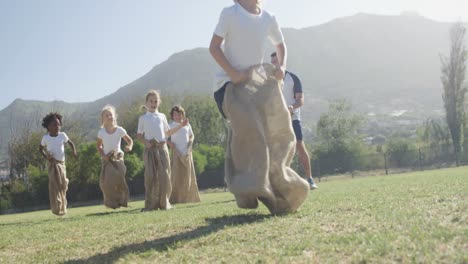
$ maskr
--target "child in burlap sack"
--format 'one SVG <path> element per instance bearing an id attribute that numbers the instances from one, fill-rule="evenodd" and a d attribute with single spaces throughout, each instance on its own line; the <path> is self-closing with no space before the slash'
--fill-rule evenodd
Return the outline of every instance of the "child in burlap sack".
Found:
<path id="1" fill-rule="evenodd" d="M 44 157 L 48 162 L 49 194 L 49 198 L 51 210 L 54 214 L 61 216 L 65 215 L 67 212 L 67 201 L 66 194 L 68 187 L 68 183 L 69 181 L 66 176 L 65 155 L 64 145 L 68 144 L 72 151 L 74 158 L 78 157 L 74 143 L 68 138 L 67 133 L 61 132 L 62 120 L 62 116 L 57 113 L 50 113 L 42 119 L 42 126 L 47 129 L 48 133 L 43 136 L 39 148 L 39 150 Z"/>
<path id="2" fill-rule="evenodd" d="M 121 148 L 121 141 L 122 137 L 126 141 L 127 145 L 124 150 L 127 152 L 131 151 L 133 146 L 133 141 L 124 128 L 123 128 L 117 124 L 117 115 L 114 107 L 110 105 L 106 105 L 101 112 L 101 128 L 98 133 L 97 138 L 97 147 L 102 159 L 102 165 L 100 177 L 100 187 L 103 193 L 104 201 L 104 205 L 109 208 L 115 209 L 121 207 L 127 207 L 129 195 L 129 189 L 125 179 L 126 173 L 126 167 L 124 161 L 124 154 Z"/>
<path id="3" fill-rule="evenodd" d="M 306 198 L 308 191 L 307 182 L 299 177 L 289 166 L 294 153 L 295 140 L 288 111 L 281 93 L 285 69 L 287 54 L 283 36 L 275 16 L 262 8 L 259 0 L 236 0 L 234 5 L 223 9 L 210 44 L 210 53 L 222 69 L 216 76 L 215 100 L 222 115 L 230 121 L 227 148 L 225 156 L 225 180 L 229 189 L 235 196 L 238 206 L 242 208 L 257 208 L 259 200 L 264 203 L 273 215 L 296 211 Z M 262 64 L 268 40 L 275 46 L 279 63 L 265 67 L 254 67 Z M 253 70 L 263 73 L 259 81 L 254 81 L 251 74 Z"/>
<path id="4" fill-rule="evenodd" d="M 188 124 L 180 129 L 171 136 L 168 144 L 171 149 L 171 168 L 172 188 L 172 192 L 170 200 L 171 204 L 180 203 L 189 203 L 200 202 L 200 199 L 195 171 L 192 154 L 192 148 L 194 136 L 191 126 Z M 186 119 L 184 107 L 178 105 L 172 108 L 170 114 L 172 121 L 169 125 L 172 129 L 177 127 Z"/>
<path id="5" fill-rule="evenodd" d="M 188 118 L 178 126 L 171 129 L 168 124 L 166 116 L 158 111 L 161 100 L 159 93 L 154 90 L 147 92 L 145 105 L 146 113 L 140 116 L 138 123 L 137 137 L 139 141 L 143 143 L 145 147 L 144 152 L 144 161 L 145 169 L 144 173 L 145 183 L 145 204 L 144 211 L 160 209 L 168 210 L 172 207 L 169 200 L 172 192 L 171 176 L 171 172 L 169 154 L 166 142 L 167 138 L 173 134 L 178 130 L 188 124 Z"/>

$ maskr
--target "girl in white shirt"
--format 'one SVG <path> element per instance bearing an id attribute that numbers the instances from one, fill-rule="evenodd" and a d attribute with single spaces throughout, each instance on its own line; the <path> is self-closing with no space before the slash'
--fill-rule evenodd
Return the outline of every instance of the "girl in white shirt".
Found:
<path id="1" fill-rule="evenodd" d="M 68 183 L 69 181 L 66 176 L 65 157 L 64 145 L 68 144 L 72 150 L 73 155 L 76 159 L 77 155 L 74 143 L 69 139 L 66 133 L 61 132 L 62 120 L 62 116 L 57 113 L 50 113 L 45 117 L 43 118 L 42 125 L 48 132 L 42 139 L 39 148 L 41 154 L 48 160 L 49 196 L 51 211 L 55 214 L 61 216 L 66 214 L 67 210 L 67 203 L 66 194 L 68 187 Z"/>
<path id="2" fill-rule="evenodd" d="M 125 179 L 126 173 L 126 167 L 124 163 L 123 154 L 121 147 L 121 139 L 123 138 L 127 144 L 125 151 L 130 152 L 133 146 L 133 141 L 124 128 L 117 125 L 117 116 L 114 106 L 108 105 L 101 110 L 101 128 L 98 133 L 97 138 L 97 147 L 102 159 L 102 165 L 100 177 L 100 187 L 103 193 L 104 201 L 104 205 L 109 208 L 115 209 L 122 206 L 127 208 L 129 193 L 128 186 Z"/>
<path id="3" fill-rule="evenodd" d="M 143 143 L 145 147 L 144 154 L 144 159 L 145 169 L 144 173 L 145 183 L 145 204 L 144 211 L 160 209 L 170 209 L 171 205 L 169 201 L 172 191 L 171 178 L 171 174 L 168 149 L 166 143 L 167 137 L 169 137 L 182 127 L 188 124 L 188 119 L 178 126 L 171 129 L 164 114 L 159 112 L 159 106 L 161 101 L 159 93 L 154 90 L 147 92 L 145 105 L 146 113 L 140 116 L 138 123 L 137 137 L 139 141 Z"/>
<path id="4" fill-rule="evenodd" d="M 171 168 L 172 190 L 170 201 L 172 203 L 187 203 L 200 202 L 199 193 L 196 178 L 192 154 L 192 146 L 194 138 L 193 132 L 190 124 L 187 124 L 172 135 L 168 144 L 172 150 Z M 185 110 L 180 106 L 174 106 L 171 110 L 170 114 L 172 121 L 170 125 L 171 129 L 177 127 L 185 120 Z"/>

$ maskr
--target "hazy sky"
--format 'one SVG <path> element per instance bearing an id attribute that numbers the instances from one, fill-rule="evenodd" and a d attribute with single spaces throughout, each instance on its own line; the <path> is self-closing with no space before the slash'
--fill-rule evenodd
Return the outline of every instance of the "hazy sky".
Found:
<path id="1" fill-rule="evenodd" d="M 0 111 L 16 98 L 43 100 L 64 100 L 70 102 L 92 101 L 115 91 L 119 88 L 141 76 L 175 52 L 196 47 L 207 47 L 222 7 L 232 5 L 232 0 L 86 0 L 0 0 Z M 397 15 L 404 11 L 415 11 L 424 16 L 439 21 L 454 21 L 460 19 L 468 22 L 468 0 L 264 0 L 264 7 L 277 15 L 281 27 L 301 28 L 321 24 L 338 17 L 348 16 L 360 12 L 390 15 Z"/>

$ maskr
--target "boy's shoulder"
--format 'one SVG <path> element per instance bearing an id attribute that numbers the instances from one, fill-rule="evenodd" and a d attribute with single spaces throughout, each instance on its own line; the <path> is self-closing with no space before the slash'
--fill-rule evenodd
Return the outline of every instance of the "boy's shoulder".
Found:
<path id="1" fill-rule="evenodd" d="M 230 6 L 229 6 L 222 9 L 221 14 L 221 19 L 226 19 L 230 18 L 235 17 L 239 14 L 241 10 L 238 9 L 242 7 L 240 7 L 235 4 Z"/>
<path id="2" fill-rule="evenodd" d="M 223 8 L 222 13 L 224 15 L 234 15 L 242 13 L 242 7 L 237 4 L 236 4 Z M 261 8 L 262 16 L 264 19 L 265 17 L 269 19 L 273 18 L 275 15 L 269 11 L 265 9 Z"/>
<path id="3" fill-rule="evenodd" d="M 273 18 L 275 15 L 275 14 L 265 9 L 262 9 L 262 15 L 263 15 L 269 18 Z"/>
<path id="4" fill-rule="evenodd" d="M 234 4 L 230 6 L 228 6 L 223 8 L 222 13 L 231 13 L 236 12 L 237 6 L 238 5 Z"/>

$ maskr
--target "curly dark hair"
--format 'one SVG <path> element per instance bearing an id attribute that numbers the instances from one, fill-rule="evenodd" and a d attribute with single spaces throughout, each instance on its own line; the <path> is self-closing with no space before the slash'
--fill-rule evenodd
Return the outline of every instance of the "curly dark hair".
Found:
<path id="1" fill-rule="evenodd" d="M 55 113 L 50 113 L 45 116 L 42 121 L 42 126 L 47 129 L 49 124 L 54 120 L 57 119 L 59 120 L 60 124 L 62 124 L 62 115 L 58 114 L 60 113 L 53 112 Z"/>

